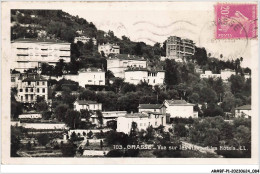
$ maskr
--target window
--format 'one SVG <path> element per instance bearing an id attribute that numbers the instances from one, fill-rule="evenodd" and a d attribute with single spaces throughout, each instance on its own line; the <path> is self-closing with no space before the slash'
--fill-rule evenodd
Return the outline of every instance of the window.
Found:
<path id="1" fill-rule="evenodd" d="M 37 85 L 39 85 L 39 82 L 37 80 Z"/>
<path id="2" fill-rule="evenodd" d="M 33 88 L 31 88 L 31 92 L 33 92 Z"/>
<path id="3" fill-rule="evenodd" d="M 154 84 L 155 82 L 155 78 L 153 82 Z"/>
<path id="4" fill-rule="evenodd" d="M 140 126 L 142 126 L 142 123 L 140 123 Z"/>
<path id="5" fill-rule="evenodd" d="M 37 93 L 39 93 L 39 88 L 37 88 Z"/>
<path id="6" fill-rule="evenodd" d="M 11 82 L 15 82 L 15 77 L 11 77 Z"/>
<path id="7" fill-rule="evenodd" d="M 45 93 L 45 88 L 44 89 L 43 87 L 42 92 Z"/>
<path id="8" fill-rule="evenodd" d="M 21 101 L 23 101 L 23 96 L 21 96 Z"/>
<path id="9" fill-rule="evenodd" d="M 157 126 L 157 122 L 155 122 L 155 126 Z"/>
<path id="10" fill-rule="evenodd" d="M 42 85 L 45 85 L 45 82 L 42 82 Z"/>
<path id="11" fill-rule="evenodd" d="M 20 89 L 20 92 L 23 92 L 23 89 Z"/>
<path id="12" fill-rule="evenodd" d="M 33 100 L 33 94 L 31 94 L 31 100 Z"/>
<path id="13" fill-rule="evenodd" d="M 28 95 L 25 95 L 25 100 L 28 101 Z"/>
<path id="14" fill-rule="evenodd" d="M 25 91 L 28 92 L 28 88 L 27 87 Z"/>
<path id="15" fill-rule="evenodd" d="M 31 83 L 32 82 L 28 81 L 28 85 L 31 85 Z"/>

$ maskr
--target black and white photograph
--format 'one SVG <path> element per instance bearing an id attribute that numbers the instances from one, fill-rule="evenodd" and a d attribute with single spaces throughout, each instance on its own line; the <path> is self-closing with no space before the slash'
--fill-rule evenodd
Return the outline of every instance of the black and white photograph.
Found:
<path id="1" fill-rule="evenodd" d="M 13 6 L 8 6 L 7 14 L 1 16 L 8 22 L 3 31 L 8 32 L 3 37 L 2 47 L 7 47 L 6 51 L 2 49 L 2 96 L 2 136 L 6 136 L 7 140 L 3 142 L 9 160 L 15 159 L 23 163 L 23 159 L 34 161 L 38 159 L 63 159 L 70 158 L 82 160 L 86 158 L 105 160 L 110 159 L 165 159 L 172 164 L 178 160 L 217 159 L 235 161 L 235 159 L 250 160 L 256 159 L 258 137 L 251 127 L 255 124 L 254 129 L 258 130 L 258 85 L 257 80 L 258 69 L 257 2 L 248 3 L 208 2 L 100 2 L 46 2 L 41 6 L 36 3 L 25 4 L 20 7 L 13 2 Z"/>

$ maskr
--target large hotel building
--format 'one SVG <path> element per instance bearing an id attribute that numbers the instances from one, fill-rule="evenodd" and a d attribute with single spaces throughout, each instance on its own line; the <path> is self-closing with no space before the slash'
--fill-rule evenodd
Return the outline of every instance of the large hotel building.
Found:
<path id="1" fill-rule="evenodd" d="M 63 59 L 65 63 L 66 62 L 70 62 L 70 43 L 52 39 L 30 39 L 24 38 L 26 39 L 20 38 L 22 39 L 18 39 L 11 42 L 12 52 L 13 57 L 15 61 L 16 62 L 12 65 L 12 69 L 16 69 L 18 71 L 23 72 L 23 71 L 28 69 L 32 69 L 36 67 L 40 67 L 42 62 L 43 63 L 47 63 L 55 65 L 61 59 Z"/>
<path id="2" fill-rule="evenodd" d="M 193 41 L 188 39 L 182 39 L 179 37 L 175 36 L 171 36 L 167 38 L 166 45 L 166 57 L 170 59 L 173 59 L 186 58 L 186 57 L 194 55 L 195 51 L 195 45 Z"/>

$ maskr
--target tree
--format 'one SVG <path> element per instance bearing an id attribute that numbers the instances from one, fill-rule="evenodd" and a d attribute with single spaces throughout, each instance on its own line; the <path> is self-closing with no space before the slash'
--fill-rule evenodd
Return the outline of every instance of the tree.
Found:
<path id="1" fill-rule="evenodd" d="M 71 110 L 67 110 L 65 118 L 65 122 L 67 126 L 73 129 L 77 129 L 80 123 L 80 113 L 77 111 L 73 110 L 69 109 Z"/>
<path id="2" fill-rule="evenodd" d="M 244 78 L 238 75 L 232 75 L 229 80 L 230 80 L 231 84 L 231 90 L 233 94 L 240 93 L 244 87 Z"/>
<path id="3" fill-rule="evenodd" d="M 100 148 L 103 149 L 103 142 L 104 141 L 100 140 Z"/>
<path id="4" fill-rule="evenodd" d="M 74 156 L 76 153 L 76 145 L 69 141 L 68 143 L 64 143 L 61 147 L 62 156 L 65 157 L 74 157 Z"/>
<path id="5" fill-rule="evenodd" d="M 97 112 L 96 110 L 97 118 L 101 127 L 103 126 L 103 115 L 101 111 L 99 109 Z"/>
<path id="6" fill-rule="evenodd" d="M 91 131 L 90 130 L 87 134 L 88 138 L 91 139 L 93 135 L 93 132 Z"/>
<path id="7" fill-rule="evenodd" d="M 40 102 L 38 104 L 38 101 L 35 105 L 36 111 L 39 112 L 48 111 L 48 104 L 44 101 Z"/>
<path id="8" fill-rule="evenodd" d="M 65 121 L 65 117 L 66 113 L 69 108 L 68 105 L 62 104 L 60 104 L 55 108 L 54 113 L 55 118 L 59 120 L 60 121 Z"/>
<path id="9" fill-rule="evenodd" d="M 45 146 L 48 142 L 49 144 L 50 139 L 48 134 L 39 134 L 37 137 L 38 142 L 42 145 Z"/>
<path id="10" fill-rule="evenodd" d="M 185 124 L 181 123 L 177 124 L 174 126 L 174 131 L 175 135 L 179 136 L 180 137 L 186 137 L 187 135 L 187 130 L 185 126 Z"/>

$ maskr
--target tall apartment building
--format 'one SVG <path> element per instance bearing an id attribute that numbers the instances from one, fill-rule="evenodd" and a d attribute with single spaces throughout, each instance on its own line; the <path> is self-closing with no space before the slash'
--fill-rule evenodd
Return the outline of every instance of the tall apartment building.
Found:
<path id="1" fill-rule="evenodd" d="M 186 57 L 194 55 L 195 51 L 195 44 L 192 40 L 186 39 L 182 39 L 179 37 L 175 36 L 171 36 L 167 38 L 166 45 L 166 57 L 170 59 L 179 59 L 186 58 Z"/>
<path id="2" fill-rule="evenodd" d="M 120 54 L 120 46 L 116 44 L 106 43 L 107 44 L 102 43 L 104 44 L 98 45 L 98 51 L 101 55 L 102 51 L 106 57 L 107 56 L 110 54 Z"/>
<path id="3" fill-rule="evenodd" d="M 20 38 L 11 42 L 12 53 L 12 57 L 13 57 L 15 62 L 14 63 L 11 68 L 21 72 L 25 71 L 23 70 L 33 69 L 36 67 L 41 67 L 42 62 L 43 63 L 47 63 L 55 65 L 61 59 L 63 59 L 65 63 L 66 62 L 70 62 L 70 54 L 71 56 L 70 49 L 70 43 L 52 39 L 29 39 L 25 38 L 25 39 Z"/>
<path id="4" fill-rule="evenodd" d="M 124 54 L 119 54 L 108 58 L 107 61 L 107 70 L 109 70 L 113 73 L 115 77 L 125 78 L 125 70 L 129 69 L 130 67 L 139 68 L 147 68 L 147 63 L 145 59 L 137 56 Z"/>
<path id="5" fill-rule="evenodd" d="M 25 103 L 35 103 L 38 97 L 43 97 L 47 102 L 48 96 L 48 89 L 47 80 L 45 79 L 41 76 L 37 74 L 21 74 L 17 83 L 18 83 L 17 88 L 17 94 L 16 98 L 18 102 Z"/>

